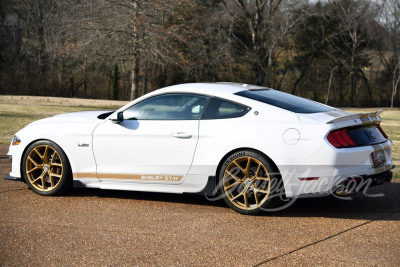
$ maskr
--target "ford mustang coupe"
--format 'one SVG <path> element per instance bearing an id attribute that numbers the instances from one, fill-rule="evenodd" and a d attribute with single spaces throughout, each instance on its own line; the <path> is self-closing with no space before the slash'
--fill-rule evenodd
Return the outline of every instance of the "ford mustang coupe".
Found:
<path id="1" fill-rule="evenodd" d="M 272 207 L 280 201 L 305 196 L 327 195 L 332 194 L 345 195 L 358 191 L 364 187 L 390 181 L 392 177 L 391 142 L 380 126 L 379 112 L 353 114 L 312 101 L 265 87 L 234 83 L 197 83 L 176 85 L 154 91 L 139 98 L 113 112 L 99 111 L 79 112 L 59 115 L 33 122 L 15 134 L 7 154 L 12 158 L 12 171 L 5 179 L 23 181 L 35 192 L 41 195 L 54 195 L 64 193 L 72 187 L 77 187 L 173 193 L 199 193 L 221 197 L 229 207 L 243 214 L 255 214 Z"/>

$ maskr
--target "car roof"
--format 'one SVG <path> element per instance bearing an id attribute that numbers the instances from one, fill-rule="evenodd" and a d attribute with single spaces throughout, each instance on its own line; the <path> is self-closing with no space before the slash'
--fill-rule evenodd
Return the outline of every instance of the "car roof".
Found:
<path id="1" fill-rule="evenodd" d="M 219 82 L 217 83 L 192 83 L 180 84 L 167 87 L 153 91 L 159 94 L 163 93 L 178 92 L 195 93 L 222 97 L 227 96 L 231 96 L 236 93 L 245 90 L 264 90 L 269 88 L 259 86 L 240 83 L 226 82 Z"/>

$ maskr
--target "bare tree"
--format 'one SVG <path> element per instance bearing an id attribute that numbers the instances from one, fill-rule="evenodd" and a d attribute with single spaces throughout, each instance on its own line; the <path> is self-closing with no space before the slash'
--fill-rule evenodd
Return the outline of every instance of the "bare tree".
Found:
<path id="1" fill-rule="evenodd" d="M 21 43 L 18 47 L 18 59 L 17 57 L 19 75 L 24 76 L 30 80 L 26 82 L 25 89 L 28 89 L 23 93 L 30 93 L 32 87 L 37 87 L 35 92 L 50 94 L 53 89 L 47 81 L 52 80 L 52 76 L 56 63 L 58 51 L 59 38 L 60 26 L 58 17 L 63 9 L 64 2 L 61 0 L 51 1 L 31 0 L 33 1 L 19 0 L 11 0 L 8 4 L 9 8 L 7 12 L 13 14 L 23 21 L 21 27 L 23 36 Z M 32 77 L 38 77 L 38 79 L 32 79 Z"/>
<path id="2" fill-rule="evenodd" d="M 247 41 L 245 36 L 240 37 L 236 35 L 235 37 L 244 50 L 249 50 L 250 64 L 252 64 L 256 74 L 256 83 L 260 85 L 276 86 L 276 72 L 279 56 L 284 50 L 286 39 L 291 30 L 296 24 L 299 17 L 294 17 L 292 12 L 299 6 L 301 1 L 267 0 L 224 0 L 225 7 L 232 17 L 239 21 L 242 19 L 245 23 L 250 42 Z"/>
<path id="3" fill-rule="evenodd" d="M 391 83 L 392 87 L 391 94 L 391 109 L 394 105 L 394 100 L 399 88 L 400 82 L 400 2 L 395 0 L 384 0 L 383 19 L 384 23 L 389 34 L 391 46 L 392 54 L 391 60 L 385 60 L 387 64 L 388 69 L 392 69 L 391 73 L 392 77 L 392 81 Z"/>
<path id="4" fill-rule="evenodd" d="M 148 72 L 151 64 L 164 65 L 168 64 L 185 65 L 187 60 L 178 45 L 188 38 L 188 34 L 195 35 L 189 27 L 193 24 L 184 16 L 197 14 L 189 11 L 197 6 L 188 0 L 180 1 L 152 0 L 148 1 L 140 0 L 98 0 L 95 6 L 91 6 L 91 11 L 81 22 L 81 28 L 87 33 L 87 38 L 81 41 L 81 47 L 85 49 L 91 58 L 104 61 L 117 61 L 127 66 L 131 71 L 130 79 L 131 85 L 130 100 L 139 96 L 142 77 L 148 77 Z"/>
<path id="5" fill-rule="evenodd" d="M 339 60 L 342 66 L 343 66 L 347 69 L 349 77 L 349 87 L 350 95 L 358 102 L 357 80 L 362 80 L 370 91 L 368 81 L 362 67 L 369 65 L 369 59 L 367 52 L 370 37 L 367 33 L 367 28 L 371 23 L 372 20 L 378 16 L 376 10 L 371 8 L 371 2 L 366 0 L 340 0 L 334 2 L 336 12 L 340 20 L 340 24 L 338 26 L 340 33 L 340 43 L 331 42 L 332 46 L 336 51 L 336 55 L 333 59 Z M 342 51 L 342 57 L 336 57 Z M 368 96 L 372 95 L 369 91 Z"/>

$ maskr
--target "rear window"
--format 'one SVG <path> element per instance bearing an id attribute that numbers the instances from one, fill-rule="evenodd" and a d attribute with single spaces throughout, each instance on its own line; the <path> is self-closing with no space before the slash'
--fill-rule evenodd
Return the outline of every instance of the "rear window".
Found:
<path id="1" fill-rule="evenodd" d="M 332 111 L 333 109 L 329 107 L 314 101 L 296 96 L 286 93 L 271 89 L 264 90 L 247 90 L 236 93 L 237 95 L 255 100 L 278 107 L 287 110 L 297 113 L 315 113 Z"/>

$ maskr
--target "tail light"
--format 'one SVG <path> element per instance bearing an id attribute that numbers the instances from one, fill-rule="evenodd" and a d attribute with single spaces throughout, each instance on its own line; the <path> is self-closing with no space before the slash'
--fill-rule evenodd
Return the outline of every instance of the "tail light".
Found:
<path id="1" fill-rule="evenodd" d="M 351 127 L 333 130 L 328 134 L 327 139 L 330 144 L 337 148 L 344 148 L 358 146 L 364 146 L 377 144 L 387 142 L 388 137 L 379 124 L 372 124 L 374 125 L 362 126 L 364 125 Z"/>
<path id="2" fill-rule="evenodd" d="M 377 126 L 377 127 L 381 133 L 384 137 L 385 138 L 387 139 L 388 137 L 381 127 L 379 123 Z"/>
<path id="3" fill-rule="evenodd" d="M 328 140 L 334 147 L 339 148 L 356 146 L 357 145 L 349 134 L 347 129 L 338 129 L 340 130 L 335 130 L 330 132 L 327 137 Z"/>

